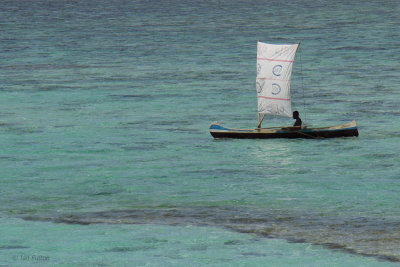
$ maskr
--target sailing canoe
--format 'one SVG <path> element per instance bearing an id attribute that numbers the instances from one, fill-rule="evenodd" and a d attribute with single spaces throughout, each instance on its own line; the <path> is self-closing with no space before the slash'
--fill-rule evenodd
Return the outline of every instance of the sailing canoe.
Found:
<path id="1" fill-rule="evenodd" d="M 299 127 L 283 127 L 261 128 L 262 121 L 267 114 L 290 117 L 294 116 L 291 106 L 291 96 L 290 91 L 291 77 L 294 60 L 299 44 L 286 44 L 280 45 L 257 42 L 257 72 L 256 81 L 258 113 L 258 127 L 254 129 L 234 129 L 226 128 L 217 123 L 211 124 L 209 131 L 214 138 L 310 138 L 322 138 L 345 137 L 358 136 L 358 131 L 356 121 L 337 126 L 314 128 L 305 126 Z"/>
<path id="2" fill-rule="evenodd" d="M 349 123 L 337 126 L 325 127 L 320 128 L 298 127 L 280 127 L 266 128 L 244 129 L 234 129 L 226 128 L 217 123 L 212 123 L 209 129 L 211 134 L 215 138 L 229 138 L 252 139 L 282 138 L 310 138 L 314 139 L 321 138 L 346 137 L 358 136 L 358 131 L 356 122 L 355 120 Z"/>

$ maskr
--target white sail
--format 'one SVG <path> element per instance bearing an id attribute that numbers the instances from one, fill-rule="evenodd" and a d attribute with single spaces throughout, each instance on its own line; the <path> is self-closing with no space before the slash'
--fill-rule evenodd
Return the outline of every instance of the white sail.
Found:
<path id="1" fill-rule="evenodd" d="M 292 117 L 290 90 L 290 83 L 294 58 L 299 44 L 276 45 L 258 42 L 257 47 L 257 76 L 256 81 L 258 104 L 258 113 L 265 114 L 271 114 Z"/>

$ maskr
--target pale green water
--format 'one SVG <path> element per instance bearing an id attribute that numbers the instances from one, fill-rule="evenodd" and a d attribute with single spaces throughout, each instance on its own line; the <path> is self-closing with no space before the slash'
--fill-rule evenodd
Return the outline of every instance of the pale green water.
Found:
<path id="1" fill-rule="evenodd" d="M 190 226 L 182 227 L 154 225 L 103 225 L 79 226 L 75 225 L 53 224 L 44 222 L 36 223 L 13 220 L 2 221 L 0 232 L 2 236 L 2 241 L 12 245 L 0 246 L 0 254 L 3 266 L 208 266 L 355 266 L 382 266 L 391 265 L 369 258 L 363 259 L 358 256 L 328 250 L 321 247 L 307 244 L 291 243 L 277 239 L 267 239 L 251 234 L 242 234 L 223 230 L 219 228 Z"/>
<path id="2" fill-rule="evenodd" d="M 400 139 L 398 62 L 400 62 L 399 4 L 395 1 L 382 3 L 305 1 L 291 4 L 237 1 L 226 3 L 214 1 L 181 3 L 177 1 L 88 2 L 4 1 L 0 7 L 0 60 L 0 132 L 1 136 L 0 175 L 0 265 L 7 266 L 41 264 L 67 266 L 142 266 L 255 266 L 270 265 L 361 266 L 391 265 L 400 260 L 400 193 L 398 156 Z M 302 41 L 299 54 L 296 58 L 292 88 L 293 108 L 299 110 L 305 123 L 317 126 L 335 125 L 357 119 L 360 137 L 325 140 L 213 140 L 208 131 L 209 124 L 217 120 L 229 127 L 244 128 L 255 127 L 257 122 L 255 80 L 256 40 L 275 43 Z M 267 118 L 264 126 L 290 125 L 293 121 L 287 118 Z M 39 263 L 31 261 L 33 255 L 41 255 L 50 259 Z"/>

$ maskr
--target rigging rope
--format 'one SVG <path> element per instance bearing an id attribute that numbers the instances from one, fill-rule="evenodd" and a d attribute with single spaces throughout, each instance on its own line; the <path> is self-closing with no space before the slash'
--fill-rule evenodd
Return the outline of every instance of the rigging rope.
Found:
<path id="1" fill-rule="evenodd" d="M 299 54 L 300 68 L 301 82 L 303 97 L 303 105 L 304 119 L 305 123 L 307 121 L 307 117 L 305 97 L 304 88 L 304 82 L 303 67 L 301 55 L 302 53 L 300 48 L 299 50 Z"/>

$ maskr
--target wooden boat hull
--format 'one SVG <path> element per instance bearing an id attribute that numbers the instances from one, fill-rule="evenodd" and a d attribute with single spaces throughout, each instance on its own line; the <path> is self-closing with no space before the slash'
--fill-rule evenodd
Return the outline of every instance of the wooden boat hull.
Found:
<path id="1" fill-rule="evenodd" d="M 337 126 L 325 127 L 320 128 L 296 127 L 281 127 L 267 128 L 245 129 L 231 129 L 223 127 L 217 123 L 212 123 L 209 129 L 211 134 L 215 138 L 229 138 L 252 139 L 282 138 L 309 138 L 313 139 L 320 138 L 324 138 L 347 137 L 358 136 L 358 131 L 356 121 L 354 121 L 349 123 Z"/>

